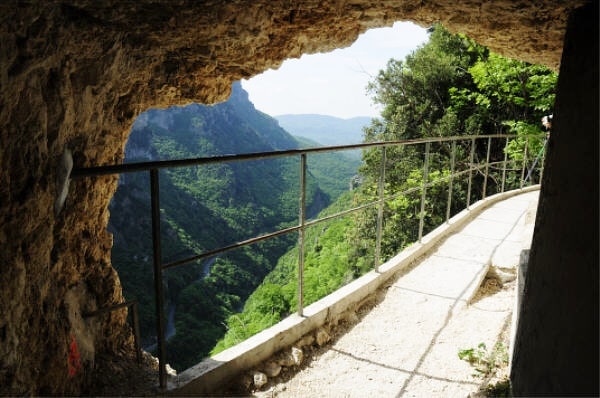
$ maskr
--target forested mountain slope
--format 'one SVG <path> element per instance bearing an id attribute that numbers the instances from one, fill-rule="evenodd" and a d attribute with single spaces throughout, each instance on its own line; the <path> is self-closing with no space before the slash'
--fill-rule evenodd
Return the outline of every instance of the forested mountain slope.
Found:
<path id="1" fill-rule="evenodd" d="M 298 183 L 300 166 L 297 158 L 249 161 L 165 170 L 160 172 L 161 217 L 163 261 L 168 262 L 226 245 L 297 222 L 299 201 Z M 223 322 L 230 314 L 242 307 L 246 298 L 273 268 L 279 257 L 289 249 L 296 239 L 295 234 L 166 271 L 164 277 L 167 316 L 168 360 L 176 369 L 183 369 L 202 359 L 225 332 Z M 299 147 L 299 143 L 269 116 L 255 110 L 244 90 L 236 82 L 230 100 L 213 106 L 193 105 L 144 112 L 134 124 L 126 149 L 126 162 L 175 159 L 291 149 Z M 110 230 L 114 235 L 113 263 L 120 275 L 126 298 L 139 300 L 142 336 L 145 346 L 151 348 L 155 340 L 155 329 L 149 187 L 147 173 L 123 174 L 111 205 Z M 350 178 L 356 173 L 357 163 L 334 154 L 309 157 L 307 214 L 315 214 L 326 206 L 349 185 Z M 325 190 L 320 188 L 319 176 L 324 176 L 342 183 L 338 188 Z"/>

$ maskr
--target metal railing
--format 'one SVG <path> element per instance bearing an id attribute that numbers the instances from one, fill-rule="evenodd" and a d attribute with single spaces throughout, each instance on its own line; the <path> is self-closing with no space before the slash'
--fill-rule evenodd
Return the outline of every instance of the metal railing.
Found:
<path id="1" fill-rule="evenodd" d="M 94 311 L 88 312 L 82 314 L 82 318 L 88 318 L 95 317 L 110 313 L 118 310 L 123 308 L 127 308 L 130 310 L 131 320 L 134 336 L 134 342 L 136 350 L 136 358 L 138 363 L 141 363 L 141 344 L 139 324 L 138 305 L 137 300 L 129 300 L 121 303 L 98 309 Z"/>
<path id="2" fill-rule="evenodd" d="M 466 202 L 466 208 L 470 208 L 471 202 L 473 174 L 478 173 L 483 174 L 482 198 L 486 198 L 490 168 L 502 169 L 499 192 L 504 192 L 509 160 L 505 152 L 509 142 L 515 135 L 498 134 L 481 136 L 463 136 L 441 137 L 366 143 L 350 145 L 243 154 L 239 155 L 225 155 L 176 160 L 154 161 L 72 169 L 70 179 L 79 179 L 107 175 L 137 172 L 149 172 L 150 182 L 154 282 L 156 315 L 157 353 L 159 360 L 159 382 L 162 389 L 166 388 L 167 373 L 166 368 L 165 315 L 163 284 L 163 271 L 232 250 L 294 232 L 298 232 L 298 262 L 297 313 L 302 316 L 304 307 L 303 298 L 304 283 L 303 279 L 304 261 L 305 230 L 310 226 L 360 211 L 368 208 L 377 207 L 376 235 L 374 268 L 377 272 L 381 261 L 382 234 L 385 202 L 401 196 L 421 191 L 418 234 L 418 242 L 423 237 L 425 216 L 425 204 L 428 188 L 441 183 L 448 183 L 448 195 L 445 218 L 446 222 L 450 219 L 454 183 L 457 178 L 468 175 Z M 297 225 L 285 228 L 191 256 L 166 263 L 162 261 L 159 180 L 159 170 L 164 169 L 253 160 L 280 158 L 286 157 L 300 157 L 299 200 L 299 215 Z M 320 218 L 307 220 L 306 207 L 306 188 L 307 156 L 313 154 L 371 148 L 381 148 L 381 161 L 376 200 Z M 422 186 L 385 196 L 386 163 L 387 159 L 386 148 L 400 146 L 410 146 L 424 144 Z M 450 143 L 450 175 L 429 182 L 431 147 L 434 143 Z M 458 170 L 456 160 L 457 144 L 463 142 L 470 148 L 468 161 L 464 170 Z M 537 158 L 525 177 L 528 163 L 526 143 L 520 173 L 519 187 L 523 187 L 531 176 L 533 168 L 538 162 Z M 490 162 L 491 151 L 493 140 L 505 139 L 503 160 Z M 479 140 L 487 141 L 485 162 L 475 161 L 476 145 Z M 537 157 L 544 156 L 542 150 Z M 119 308 L 128 304 L 124 303 Z"/>

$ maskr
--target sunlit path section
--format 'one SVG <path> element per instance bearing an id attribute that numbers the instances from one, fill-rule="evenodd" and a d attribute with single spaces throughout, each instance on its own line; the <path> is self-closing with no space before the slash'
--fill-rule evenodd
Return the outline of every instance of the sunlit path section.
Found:
<path id="1" fill-rule="evenodd" d="M 327 397 L 465 397 L 477 391 L 482 379 L 474 376 L 474 369 L 468 363 L 459 359 L 457 354 L 460 349 L 474 347 L 483 342 L 488 347 L 493 347 L 500 335 L 510 327 L 516 287 L 514 280 L 521 252 L 530 247 L 539 191 L 534 191 L 514 196 L 490 206 L 463 228 L 445 240 L 420 263 L 404 271 L 402 275 L 388 282 L 385 298 L 348 332 L 291 379 L 256 395 L 263 396 L 294 397 L 322 396 Z M 499 273 L 508 287 L 489 295 L 476 294 L 480 284 L 489 272 Z"/>

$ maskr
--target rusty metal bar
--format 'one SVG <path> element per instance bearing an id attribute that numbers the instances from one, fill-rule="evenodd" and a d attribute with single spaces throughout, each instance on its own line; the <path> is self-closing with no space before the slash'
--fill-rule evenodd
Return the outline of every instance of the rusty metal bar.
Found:
<path id="1" fill-rule="evenodd" d="M 155 296 L 156 316 L 157 350 L 159 362 L 159 384 L 161 389 L 166 389 L 167 383 L 166 360 L 165 323 L 163 282 L 162 271 L 161 235 L 160 220 L 159 179 L 159 173 L 158 169 L 150 169 L 150 176 L 151 205 L 152 223 L 153 257 L 154 280 Z"/>
<path id="2" fill-rule="evenodd" d="M 94 311 L 82 313 L 82 317 L 85 318 L 98 316 L 104 314 L 118 310 L 123 308 L 132 306 L 135 301 L 128 301 L 98 309 Z"/>
<path id="3" fill-rule="evenodd" d="M 141 363 L 141 343 L 139 327 L 138 304 L 137 300 L 130 300 L 124 302 L 106 307 L 101 308 L 94 311 L 82 313 L 82 318 L 86 318 L 93 317 L 108 313 L 124 308 L 132 309 L 131 314 L 130 312 L 131 318 L 132 326 L 134 334 L 134 341 L 136 352 L 136 358 L 138 363 Z"/>
<path id="4" fill-rule="evenodd" d="M 183 265 L 236 249 L 243 246 L 249 245 L 273 238 L 282 235 L 298 231 L 301 226 L 297 225 L 270 233 L 241 241 L 213 250 L 208 251 L 182 259 L 170 262 L 163 265 L 163 270 Z M 305 227 L 310 226 L 328 220 L 349 214 L 370 207 L 378 205 L 380 198 L 376 201 L 369 203 L 316 220 L 309 221 L 305 221 Z M 454 167 L 448 177 L 442 177 L 440 181 L 448 180 L 451 186 L 453 183 L 453 179 L 469 172 L 469 182 L 471 182 L 472 177 L 474 150 L 474 143 L 477 138 L 472 138 L 470 163 L 471 167 L 467 170 L 456 172 Z M 421 189 L 421 187 L 409 189 L 397 194 L 387 197 L 388 201 L 403 194 L 407 194 Z M 447 140 L 452 142 L 452 155 L 455 165 L 456 142 L 459 140 L 455 137 L 451 137 Z M 505 158 L 503 170 L 503 183 L 505 179 L 507 158 L 505 151 Z M 427 182 L 423 185 L 428 188 L 434 184 Z M 470 191 L 471 185 L 469 185 L 468 203 L 470 204 Z M 508 146 L 508 141 L 511 136 L 503 135 L 501 137 L 506 137 Z M 386 148 L 387 145 L 380 145 L 381 148 Z M 448 212 L 446 219 L 449 219 Z M 478 137 L 481 138 L 490 138 L 488 137 Z M 448 206 L 452 205 L 449 201 Z M 436 140 L 430 141 L 428 142 L 435 142 Z"/>
<path id="5" fill-rule="evenodd" d="M 131 306 L 132 310 L 131 317 L 133 325 L 134 333 L 134 341 L 136 352 L 136 358 L 139 365 L 142 362 L 141 353 L 141 345 L 140 332 L 139 321 L 138 302 L 135 300 Z"/>

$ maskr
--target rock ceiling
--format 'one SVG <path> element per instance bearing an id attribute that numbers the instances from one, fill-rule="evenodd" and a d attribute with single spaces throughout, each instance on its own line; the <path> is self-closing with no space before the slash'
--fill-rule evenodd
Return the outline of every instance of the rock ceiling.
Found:
<path id="1" fill-rule="evenodd" d="M 82 313 L 122 301 L 119 279 L 109 263 L 112 238 L 105 229 L 109 215 L 107 206 L 116 186 L 116 176 L 72 182 L 63 211 L 56 216 L 53 210 L 59 161 L 66 147 L 72 151 L 75 167 L 120 163 L 129 129 L 137 114 L 150 107 L 197 102 L 212 103 L 228 98 L 231 82 L 277 67 L 287 58 L 348 46 L 366 29 L 390 25 L 396 21 L 413 21 L 425 27 L 440 21 L 453 32 L 462 32 L 503 55 L 558 68 L 568 13 L 584 1 L 540 0 L 395 0 L 236 0 L 102 1 L 96 0 L 27 2 L 6 0 L 0 3 L 0 239 L 1 286 L 0 295 L 0 357 L 2 361 L 0 384 L 11 394 L 77 394 L 84 378 L 66 379 L 69 336 L 78 338 L 83 366 L 88 366 L 100 352 L 115 352 L 132 341 L 122 326 L 126 318 L 123 312 L 91 321 L 82 319 Z"/>

